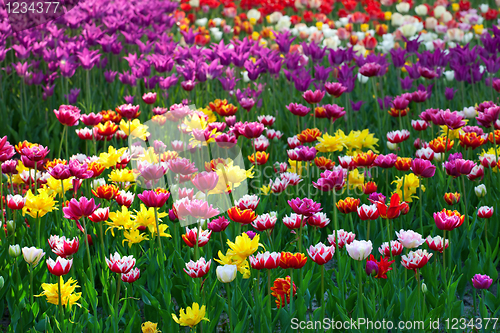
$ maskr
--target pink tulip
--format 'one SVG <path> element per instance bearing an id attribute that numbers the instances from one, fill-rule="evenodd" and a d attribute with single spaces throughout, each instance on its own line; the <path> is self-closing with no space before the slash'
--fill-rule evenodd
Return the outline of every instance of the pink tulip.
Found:
<path id="1" fill-rule="evenodd" d="M 217 173 L 213 172 L 209 172 L 203 171 L 195 176 L 191 181 L 196 188 L 200 191 L 205 193 L 209 191 L 210 191 L 216 187 L 219 180 L 219 177 Z"/>
<path id="2" fill-rule="evenodd" d="M 110 255 L 109 259 L 105 258 L 108 266 L 111 271 L 117 273 L 121 274 L 125 274 L 127 273 L 135 266 L 136 260 L 132 255 L 130 256 L 125 256 L 121 257 L 119 253 L 117 252 L 116 251 L 114 255 Z"/>
<path id="3" fill-rule="evenodd" d="M 80 113 L 81 113 L 80 109 L 74 106 L 68 105 L 61 105 L 58 110 L 53 110 L 56 116 L 60 123 L 66 126 L 74 126 L 78 125 L 80 117 Z"/>
<path id="4" fill-rule="evenodd" d="M 330 261 L 331 260 L 333 256 L 335 251 L 335 247 L 333 246 L 326 246 L 322 243 L 321 242 L 313 246 L 311 245 L 307 251 L 308 254 L 311 259 L 312 260 L 319 265 L 323 265 Z"/>
<path id="5" fill-rule="evenodd" d="M 336 233 L 337 233 L 338 234 L 339 242 L 339 249 L 342 249 L 346 244 L 350 244 L 354 240 L 356 235 L 352 232 L 348 232 L 340 228 L 337 232 L 334 230 L 333 234 L 329 235 L 328 238 L 329 244 L 337 248 L 336 237 Z"/>
<path id="6" fill-rule="evenodd" d="M 425 241 L 420 234 L 415 232 L 411 230 L 406 230 L 401 229 L 398 233 L 396 230 L 396 233 L 398 240 L 405 248 L 410 249 L 418 247 L 424 243 Z"/>
<path id="7" fill-rule="evenodd" d="M 196 262 L 192 260 L 185 264 L 186 268 L 183 269 L 185 273 L 191 277 L 192 278 L 199 278 L 205 276 L 208 272 L 210 268 L 211 264 L 211 259 L 207 262 L 206 263 L 205 258 L 202 257 L 197 261 Z"/>

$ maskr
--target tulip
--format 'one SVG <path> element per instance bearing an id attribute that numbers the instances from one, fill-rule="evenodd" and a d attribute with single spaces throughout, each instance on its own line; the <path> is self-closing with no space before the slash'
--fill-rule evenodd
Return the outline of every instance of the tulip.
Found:
<path id="1" fill-rule="evenodd" d="M 66 275 L 72 267 L 73 259 L 68 260 L 64 258 L 60 257 L 57 257 L 56 261 L 50 258 L 46 260 L 47 266 L 50 273 L 54 275 L 59 276 Z"/>
<path id="2" fill-rule="evenodd" d="M 326 227 L 330 222 L 330 220 L 325 213 L 321 212 L 318 212 L 311 216 L 306 220 L 308 224 L 315 227 L 322 228 Z"/>
<path id="3" fill-rule="evenodd" d="M 437 251 L 441 253 L 443 253 L 443 246 L 444 244 L 444 249 L 448 248 L 449 244 L 449 241 L 446 239 L 443 245 L 443 240 L 441 236 L 438 236 L 434 237 L 428 236 L 425 241 L 431 250 Z"/>
<path id="4" fill-rule="evenodd" d="M 392 143 L 397 144 L 407 140 L 409 138 L 410 134 L 410 133 L 408 130 L 404 129 L 405 130 L 400 130 L 392 131 L 387 133 L 387 140 Z"/>
<path id="5" fill-rule="evenodd" d="M 321 242 L 313 246 L 311 245 L 307 251 L 308 254 L 311 259 L 312 260 L 319 265 L 323 265 L 331 260 L 333 256 L 335 251 L 335 247 L 333 246 L 326 246 L 322 243 Z"/>
<path id="6" fill-rule="evenodd" d="M 370 77 L 377 76 L 379 73 L 381 69 L 381 67 L 378 63 L 370 62 L 372 63 L 367 63 L 363 65 L 363 66 L 359 68 L 359 73 L 364 76 L 366 77 Z"/>
<path id="7" fill-rule="evenodd" d="M 104 207 L 106 208 L 99 208 L 94 211 L 89 217 L 90 220 L 95 223 L 108 221 L 109 215 L 109 207 Z"/>
<path id="8" fill-rule="evenodd" d="M 456 211 L 453 211 L 444 209 L 441 211 L 433 214 L 434 220 L 438 229 L 448 231 L 450 231 L 462 225 L 464 221 L 464 216 Z"/>
<path id="9" fill-rule="evenodd" d="M 383 168 L 392 168 L 395 164 L 397 160 L 397 156 L 394 154 L 389 154 L 387 155 L 378 155 L 373 162 L 373 165 L 376 166 Z"/>
<path id="10" fill-rule="evenodd" d="M 263 231 L 271 229 L 271 231 L 274 227 L 277 220 L 276 212 L 271 212 L 270 214 L 268 213 L 257 216 L 257 218 L 252 222 L 252 226 L 259 231 Z"/>
<path id="11" fill-rule="evenodd" d="M 424 240 L 420 234 L 410 230 L 404 231 L 406 230 L 401 229 L 398 233 L 396 230 L 396 233 L 398 240 L 405 248 L 410 249 L 418 247 L 426 241 Z"/>
<path id="12" fill-rule="evenodd" d="M 235 201 L 235 206 L 237 206 L 240 210 L 244 210 L 249 209 L 255 211 L 260 201 L 260 198 L 256 195 L 250 195 L 246 194 L 241 198 L 239 200 Z"/>
<path id="13" fill-rule="evenodd" d="M 80 109 L 74 106 L 68 105 L 61 105 L 58 110 L 54 109 L 53 111 L 60 123 L 66 126 L 74 126 L 78 125 L 80 117 L 80 113 L 81 113 Z"/>
<path id="14" fill-rule="evenodd" d="M 237 266 L 235 265 L 222 265 L 217 267 L 216 272 L 217 278 L 220 282 L 225 283 L 229 283 L 233 281 L 236 277 L 237 273 Z"/>
<path id="15" fill-rule="evenodd" d="M 186 268 L 184 268 L 184 272 L 190 276 L 192 278 L 199 278 L 205 276 L 208 272 L 210 268 L 211 263 L 210 259 L 207 263 L 204 258 L 200 258 L 199 260 L 195 262 L 196 261 L 191 260 L 187 263 L 186 264 Z"/>
<path id="16" fill-rule="evenodd" d="M 51 235 L 48 241 L 50 247 L 54 253 L 60 257 L 65 258 L 74 254 L 78 251 L 79 247 L 79 240 L 77 236 L 72 239 L 68 239 L 64 236 L 60 237 L 56 235 Z"/>
<path id="17" fill-rule="evenodd" d="M 148 92 L 143 94 L 142 98 L 144 102 L 144 103 L 149 104 L 154 104 L 156 102 L 157 94 L 154 92 Z"/>
<path id="18" fill-rule="evenodd" d="M 119 191 L 115 197 L 115 201 L 116 201 L 118 205 L 122 206 L 126 206 L 128 209 L 132 204 L 134 200 L 136 194 L 129 192 L 123 191 Z"/>
<path id="19" fill-rule="evenodd" d="M 21 255 L 21 249 L 18 243 L 14 245 L 9 245 L 9 249 L 8 252 L 10 257 L 15 258 L 16 258 Z"/>
<path id="20" fill-rule="evenodd" d="M 467 176 L 468 179 L 472 181 L 479 178 L 481 180 L 483 179 L 484 175 L 484 167 L 481 165 L 475 165 L 468 175 Z M 485 193 L 486 195 L 486 192 Z"/>
<path id="21" fill-rule="evenodd" d="M 304 199 L 296 198 L 297 199 L 288 200 L 288 203 L 292 209 L 296 214 L 303 215 L 308 217 L 322 210 L 322 209 L 320 204 L 315 202 L 311 199 L 305 198 Z"/>
<path id="22" fill-rule="evenodd" d="M 33 268 L 37 266 L 41 259 L 45 254 L 45 252 L 41 249 L 40 249 L 33 247 L 23 247 L 22 250 L 23 256 L 25 261 Z"/>
<path id="23" fill-rule="evenodd" d="M 342 229 L 339 229 L 339 230 L 328 236 L 328 239 L 327 237 L 329 243 L 337 249 L 336 234 L 338 234 L 339 242 L 339 249 L 342 249 L 346 244 L 350 244 L 355 238 L 355 234 L 351 232 L 348 232 Z"/>
<path id="24" fill-rule="evenodd" d="M 428 260 L 432 257 L 433 253 L 429 253 L 425 250 L 423 250 L 419 249 L 419 250 L 409 252 L 407 255 L 403 255 L 401 258 L 401 264 L 406 268 L 415 270 L 421 268 L 427 264 Z"/>
<path id="25" fill-rule="evenodd" d="M 480 184 L 474 188 L 475 193 L 478 198 L 480 198 L 484 197 L 487 193 L 487 192 L 486 188 L 484 184 Z"/>
<path id="26" fill-rule="evenodd" d="M 230 223 L 224 216 L 221 216 L 217 218 L 212 220 L 211 222 L 207 223 L 207 228 L 212 231 L 217 232 L 223 232 L 228 227 Z"/>
<path id="27" fill-rule="evenodd" d="M 110 255 L 109 260 L 107 257 L 105 258 L 109 269 L 113 272 L 121 274 L 123 274 L 127 273 L 135 266 L 136 260 L 132 255 L 130 256 L 125 256 L 121 257 L 119 253 L 117 252 L 116 251 L 114 255 Z"/>
<path id="28" fill-rule="evenodd" d="M 459 203 L 460 201 L 461 196 L 460 193 L 456 192 L 454 193 L 445 193 L 444 198 L 444 199 L 448 205 L 453 205 Z"/>
<path id="29" fill-rule="evenodd" d="M 140 276 L 140 269 L 136 267 L 132 269 L 127 273 L 122 273 L 120 277 L 123 282 L 131 283 L 136 281 Z"/>
<path id="30" fill-rule="evenodd" d="M 17 194 L 13 196 L 9 194 L 8 196 L 7 194 L 7 207 L 13 210 L 19 210 L 23 208 L 26 202 L 26 199 L 22 197 L 23 196 Z"/>
<path id="31" fill-rule="evenodd" d="M 391 241 L 390 242 L 391 247 L 389 249 L 389 243 L 387 242 L 382 243 L 382 245 L 378 248 L 380 254 L 386 257 L 394 256 L 399 255 L 401 254 L 403 250 L 403 245 L 398 241 L 393 241 L 395 240 Z"/>
<path id="32" fill-rule="evenodd" d="M 200 191 L 205 193 L 215 188 L 219 180 L 219 175 L 215 172 L 209 172 L 203 171 L 195 176 L 191 181 L 196 188 Z"/>
<path id="33" fill-rule="evenodd" d="M 365 260 L 369 255 L 373 249 L 372 242 L 363 240 L 361 241 L 355 240 L 350 243 L 351 244 L 346 244 L 346 248 L 348 253 L 352 259 L 359 261 Z"/>
<path id="34" fill-rule="evenodd" d="M 342 84 L 337 82 L 333 83 L 329 82 L 326 82 L 324 86 L 326 91 L 328 94 L 337 98 L 341 96 L 346 90 L 347 92 L 347 88 L 342 85 Z"/>
<path id="35" fill-rule="evenodd" d="M 191 229 L 190 230 L 187 226 L 186 229 L 186 233 L 182 235 L 182 238 L 186 244 L 190 247 L 195 247 L 197 242 L 198 246 L 198 247 L 202 247 L 207 244 L 210 239 L 210 238 L 212 231 L 202 230 L 201 227 L 195 227 Z"/>
<path id="36" fill-rule="evenodd" d="M 169 192 L 164 193 L 166 192 L 151 190 L 145 190 L 142 194 L 138 194 L 138 198 L 148 207 L 160 208 L 160 207 L 164 206 L 166 202 L 170 196 Z"/>
<path id="37" fill-rule="evenodd" d="M 93 212 L 101 205 L 99 204 L 96 206 L 93 198 L 90 200 L 84 197 L 80 197 L 79 200 L 74 199 L 74 198 L 69 201 L 68 206 L 63 208 L 64 217 L 68 219 L 77 220 L 83 217 L 87 217 L 93 214 Z"/>
<path id="38" fill-rule="evenodd" d="M 483 206 L 479 208 L 477 214 L 479 218 L 485 218 L 487 219 L 492 217 L 494 211 L 493 207 Z"/>
<path id="39" fill-rule="evenodd" d="M 103 117 L 101 114 L 96 114 L 92 112 L 88 114 L 84 114 L 80 116 L 80 120 L 87 126 L 95 126 L 99 124 L 102 121 Z"/>
<path id="40" fill-rule="evenodd" d="M 420 177 L 425 178 L 429 178 L 434 176 L 436 169 L 436 168 L 430 161 L 422 159 L 416 158 L 411 161 L 411 169 L 414 174 Z"/>
<path id="41" fill-rule="evenodd" d="M 473 287 L 476 289 L 488 289 L 491 285 L 493 281 L 488 275 L 475 274 L 473 278 L 471 279 L 472 281 Z"/>
<path id="42" fill-rule="evenodd" d="M 317 104 L 321 101 L 325 94 L 326 93 L 320 90 L 315 90 L 314 92 L 311 90 L 306 90 L 308 91 L 304 92 L 302 96 L 307 103 L 312 104 Z"/>
<path id="43" fill-rule="evenodd" d="M 358 206 L 357 208 L 357 212 L 360 219 L 364 221 L 365 220 L 375 220 L 379 217 L 379 213 L 376 205 L 375 204 L 369 205 L 363 204 L 362 206 Z"/>
<path id="44" fill-rule="evenodd" d="M 263 253 L 258 253 L 256 256 L 252 255 L 248 257 L 251 267 L 258 270 L 265 269 L 274 269 L 278 267 L 281 260 L 281 253 L 277 252 L 271 252 L 267 251 Z"/>
<path id="45" fill-rule="evenodd" d="M 290 268 L 297 269 L 303 268 L 307 261 L 307 257 L 304 254 L 300 253 L 295 253 L 293 254 L 289 252 L 281 252 L 281 256 L 279 266 L 284 269 Z"/>
<path id="46" fill-rule="evenodd" d="M 378 266 L 376 262 L 371 260 L 368 260 L 366 264 L 365 271 L 367 275 L 370 275 L 375 276 L 378 274 L 379 270 Z"/>
<path id="47" fill-rule="evenodd" d="M 428 122 L 424 120 L 412 120 L 411 123 L 412 127 L 416 130 L 419 131 L 423 131 L 427 129 L 428 127 Z"/>

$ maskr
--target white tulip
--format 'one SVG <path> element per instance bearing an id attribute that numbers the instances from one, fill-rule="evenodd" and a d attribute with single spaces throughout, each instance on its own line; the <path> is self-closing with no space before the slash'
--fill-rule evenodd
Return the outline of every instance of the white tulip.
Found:
<path id="1" fill-rule="evenodd" d="M 489 9 L 489 5 L 487 4 L 482 4 L 480 5 L 479 6 L 479 7 L 482 13 L 484 13 L 488 12 Z"/>
<path id="2" fill-rule="evenodd" d="M 432 52 L 432 50 L 433 52 L 435 48 L 434 47 L 434 43 L 431 41 L 427 42 L 425 42 L 424 45 L 426 49 L 427 50 Z"/>
<path id="3" fill-rule="evenodd" d="M 446 12 L 446 8 L 444 6 L 440 5 L 438 6 L 434 9 L 434 17 L 436 18 L 440 18 L 443 13 Z"/>
<path id="4" fill-rule="evenodd" d="M 405 25 L 401 26 L 399 30 L 402 32 L 403 36 L 408 37 L 406 38 L 414 36 L 417 32 L 417 27 L 413 24 L 407 24 Z"/>
<path id="5" fill-rule="evenodd" d="M 195 21 L 196 26 L 197 25 L 200 26 L 206 26 L 206 25 L 208 22 L 208 18 L 202 18 Z"/>
<path id="6" fill-rule="evenodd" d="M 393 13 L 391 17 L 391 24 L 394 26 L 400 26 L 403 22 L 403 16 L 399 13 Z"/>
<path id="7" fill-rule="evenodd" d="M 466 118 L 471 119 L 476 117 L 477 113 L 475 109 L 475 107 L 464 107 L 463 112 Z"/>
<path id="8" fill-rule="evenodd" d="M 22 250 L 23 255 L 24 259 L 28 264 L 33 266 L 33 267 L 37 266 L 41 259 L 45 254 L 45 252 L 41 249 L 39 249 L 35 247 L 23 247 Z"/>
<path id="9" fill-rule="evenodd" d="M 9 255 L 14 258 L 18 257 L 21 253 L 21 250 L 19 244 L 14 244 L 16 245 L 9 245 Z"/>
<path id="10" fill-rule="evenodd" d="M 426 16 L 428 11 L 427 7 L 424 5 L 420 5 L 415 7 L 415 13 L 420 16 Z"/>
<path id="11" fill-rule="evenodd" d="M 446 23 L 452 20 L 453 18 L 452 14 L 450 12 L 446 11 L 442 14 L 441 18 L 444 23 Z"/>
<path id="12" fill-rule="evenodd" d="M 367 83 L 369 78 L 370 77 L 367 77 L 363 75 L 360 73 L 358 73 L 357 76 L 358 81 L 363 84 Z"/>
<path id="13" fill-rule="evenodd" d="M 387 145 L 388 149 L 393 150 L 393 151 L 397 149 L 398 148 L 397 144 L 389 142 L 390 141 L 387 141 Z"/>
<path id="14" fill-rule="evenodd" d="M 487 192 L 486 188 L 484 184 L 480 184 L 474 188 L 476 196 L 479 198 L 480 198 L 484 197 L 487 193 Z"/>
<path id="15" fill-rule="evenodd" d="M 231 282 L 236 278 L 237 272 L 237 266 L 235 265 L 221 265 L 223 266 L 218 266 L 216 270 L 216 274 L 219 281 L 223 283 L 227 283 Z"/>
<path id="16" fill-rule="evenodd" d="M 446 80 L 450 82 L 450 81 L 454 81 L 455 77 L 455 72 L 452 70 L 448 71 L 444 71 L 443 74 L 444 75 Z"/>
<path id="17" fill-rule="evenodd" d="M 248 20 L 251 21 L 253 19 L 256 23 L 261 17 L 261 12 L 255 9 L 252 9 L 248 11 L 247 16 Z"/>
<path id="18" fill-rule="evenodd" d="M 408 12 L 410 8 L 410 4 L 406 2 L 400 2 L 400 3 L 396 5 L 396 10 L 401 13 L 406 13 Z"/>
<path id="19" fill-rule="evenodd" d="M 284 15 L 280 12 L 273 12 L 269 17 L 270 22 L 271 24 L 275 24 L 279 22 L 279 21 L 283 16 Z"/>

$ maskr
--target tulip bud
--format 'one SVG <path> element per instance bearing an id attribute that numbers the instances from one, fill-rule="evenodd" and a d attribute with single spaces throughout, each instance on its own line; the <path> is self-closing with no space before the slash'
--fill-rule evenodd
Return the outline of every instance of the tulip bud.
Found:
<path id="1" fill-rule="evenodd" d="M 369 260 L 371 261 L 367 261 L 365 271 L 367 275 L 370 275 L 375 276 L 378 274 L 378 270 L 379 270 L 378 266 L 376 262 Z"/>
<path id="2" fill-rule="evenodd" d="M 17 244 L 15 245 L 10 245 L 9 248 L 9 254 L 12 258 L 16 258 L 21 255 L 21 250 L 19 245 Z"/>
<path id="3" fill-rule="evenodd" d="M 398 147 L 397 144 L 389 142 L 388 140 L 387 142 L 387 147 L 391 150 L 397 150 Z"/>
<path id="4" fill-rule="evenodd" d="M 439 163 L 440 162 L 442 161 L 443 155 L 442 153 L 436 153 L 434 154 L 434 158 L 433 160 Z"/>
<path id="5" fill-rule="evenodd" d="M 475 107 L 464 107 L 463 112 L 465 117 L 469 119 L 475 118 L 477 114 Z"/>
<path id="6" fill-rule="evenodd" d="M 16 224 L 14 220 L 10 220 L 6 222 L 7 228 L 8 235 L 9 234 L 13 234 L 15 233 L 16 225 Z"/>
<path id="7" fill-rule="evenodd" d="M 424 294 L 427 293 L 428 290 L 426 284 L 423 282 L 422 281 L 421 289 Z"/>
<path id="8" fill-rule="evenodd" d="M 250 230 L 246 232 L 245 232 L 249 237 L 252 241 L 253 239 L 256 235 L 256 233 Z"/>
<path id="9" fill-rule="evenodd" d="M 475 193 L 478 198 L 480 198 L 484 197 L 487 193 L 487 192 L 486 188 L 484 184 L 480 184 L 474 188 Z"/>
<path id="10" fill-rule="evenodd" d="M 219 281 L 223 283 L 227 283 L 231 282 L 236 278 L 237 272 L 237 266 L 235 265 L 225 265 L 221 266 L 218 266 L 216 270 L 216 274 Z"/>

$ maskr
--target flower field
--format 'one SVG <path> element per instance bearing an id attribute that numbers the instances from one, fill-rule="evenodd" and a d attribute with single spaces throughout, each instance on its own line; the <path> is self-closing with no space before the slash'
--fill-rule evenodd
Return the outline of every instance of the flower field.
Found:
<path id="1" fill-rule="evenodd" d="M 500 332 L 500 298 L 498 294 L 500 227 L 498 222 L 500 131 L 500 1 L 287 0 L 247 1 L 192 0 L 66 1 L 50 15 L 34 11 L 26 1 L 2 0 L 0 9 L 0 208 L 3 230 L 0 234 L 0 329 L 6 332 Z"/>

